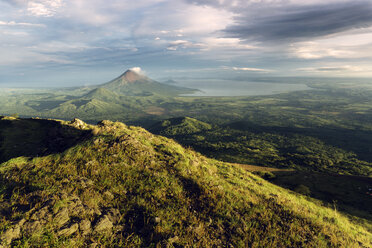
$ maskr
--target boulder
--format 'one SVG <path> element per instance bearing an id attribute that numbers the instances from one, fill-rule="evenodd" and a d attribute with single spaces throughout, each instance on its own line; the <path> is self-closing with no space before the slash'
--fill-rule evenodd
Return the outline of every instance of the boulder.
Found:
<path id="1" fill-rule="evenodd" d="M 79 224 L 79 228 L 83 235 L 89 234 L 91 231 L 91 222 L 88 220 L 84 220 L 86 219 L 82 220 Z"/>
<path id="2" fill-rule="evenodd" d="M 57 213 L 54 218 L 54 224 L 58 227 L 60 227 L 66 224 L 70 219 L 69 215 L 68 210 L 67 208 L 61 208 Z"/>
<path id="3" fill-rule="evenodd" d="M 111 232 L 113 227 L 113 223 L 110 220 L 107 215 L 104 215 L 104 216 L 100 218 L 94 228 L 94 232 L 99 233 L 109 233 Z"/>
<path id="4" fill-rule="evenodd" d="M 6 232 L 1 235 L 1 243 L 4 243 L 6 245 L 10 245 L 11 242 L 15 239 L 17 239 L 21 237 L 21 229 L 19 225 L 16 225 L 16 226 L 5 231 Z"/>
<path id="5" fill-rule="evenodd" d="M 25 224 L 24 224 L 22 232 L 26 234 L 26 235 L 30 235 L 34 233 L 36 233 L 41 230 L 42 226 L 40 222 L 40 221 L 35 220 L 37 221 L 26 222 Z"/>
<path id="6" fill-rule="evenodd" d="M 66 228 L 64 228 L 58 231 L 57 235 L 59 236 L 63 236 L 67 237 L 73 234 L 78 231 L 79 227 L 80 226 L 76 223 L 75 223 L 70 226 Z"/>

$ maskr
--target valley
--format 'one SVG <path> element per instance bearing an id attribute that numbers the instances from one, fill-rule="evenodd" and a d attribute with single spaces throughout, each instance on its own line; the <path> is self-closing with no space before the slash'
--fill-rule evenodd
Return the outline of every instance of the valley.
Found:
<path id="1" fill-rule="evenodd" d="M 18 150 L 0 168 L 0 214 L 0 243 L 7 247 L 84 247 L 91 246 L 114 247 L 185 246 L 193 245 L 207 247 L 213 246 L 328 247 L 368 247 L 371 237 L 367 223 L 347 217 L 336 209 L 323 206 L 317 201 L 274 185 L 236 165 L 207 158 L 164 137 L 154 135 L 140 127 L 128 126 L 120 122 L 102 121 L 95 125 L 87 124 L 80 120 L 66 121 L 31 119 L 22 119 L 4 116 L 0 121 L 2 126 L 1 139 L 14 146 L 28 144 L 27 139 L 19 139 L 15 134 L 40 133 L 31 139 L 34 147 L 39 147 L 44 151 Z M 53 139 L 52 134 L 61 139 L 54 139 L 53 146 L 45 144 L 45 140 Z M 2 156 L 9 153 L 3 146 L 0 151 Z"/>
<path id="2" fill-rule="evenodd" d="M 0 122 L 0 160 L 4 173 L 14 173 L 16 183 L 3 180 L 4 206 L 14 206 L 20 210 L 4 223 L 3 230 L 8 230 L 5 223 L 18 223 L 19 218 L 29 218 L 32 212 L 39 211 L 37 201 L 32 209 L 22 210 L 22 204 L 11 198 L 11 185 L 26 185 L 24 190 L 36 187 L 42 189 L 63 183 L 50 171 L 50 165 L 75 183 L 80 177 L 99 182 L 99 191 L 84 192 L 83 188 L 75 192 L 72 187 L 67 198 L 55 198 L 56 202 L 78 196 L 82 203 L 90 197 L 101 203 L 83 203 L 105 212 L 100 205 L 114 206 L 126 218 L 135 213 L 146 219 L 149 225 L 158 225 L 151 220 L 161 214 L 147 205 L 155 195 L 162 194 L 153 189 L 153 179 L 138 178 L 139 187 L 144 187 L 152 193 L 141 192 L 133 206 L 126 205 L 128 209 L 118 209 L 125 202 L 124 198 L 115 203 L 99 198 L 96 194 L 110 188 L 109 192 L 120 190 L 114 196 L 129 190 L 123 185 L 117 188 L 106 180 L 119 182 L 103 168 L 89 161 L 81 162 L 81 152 L 103 166 L 113 166 L 121 176 L 130 173 L 126 179 L 131 181 L 138 177 L 133 171 L 122 168 L 121 155 L 114 159 L 106 156 L 114 151 L 136 157 L 124 163 L 146 164 L 145 169 L 135 172 L 154 177 L 153 170 L 157 171 L 154 161 L 158 161 L 170 176 L 181 171 L 173 171 L 167 166 L 180 163 L 185 171 L 191 170 L 189 164 L 200 159 L 214 165 L 207 170 L 228 170 L 232 175 L 240 177 L 238 185 L 245 185 L 241 180 L 256 180 L 270 188 L 290 193 L 290 198 L 301 199 L 320 205 L 323 211 L 333 211 L 352 223 L 371 232 L 372 226 L 371 197 L 369 193 L 372 187 L 372 89 L 342 84 L 308 84 L 310 89 L 270 95 L 209 97 L 181 96 L 198 90 L 179 86 L 163 84 L 129 70 L 115 79 L 102 85 L 59 89 L 8 89 L 2 92 L 0 113 L 5 116 Z M 244 241 L 231 225 L 228 232 L 222 228 L 218 238 L 198 238 L 184 229 L 183 224 L 178 224 L 177 235 L 165 227 L 150 230 L 133 219 L 125 219 L 133 226 L 124 228 L 108 216 L 115 227 L 109 231 L 114 243 L 141 246 L 163 242 L 166 237 L 184 237 L 173 243 L 191 244 L 191 238 L 203 244 L 215 244 L 210 240 L 215 239 L 222 244 L 255 244 L 285 247 L 278 239 L 258 241 L 261 237 L 267 237 L 268 233 L 252 236 Z M 214 200 L 217 195 L 207 196 L 210 189 L 201 189 L 197 178 L 191 179 L 183 175 L 181 179 L 164 179 L 168 188 L 172 185 L 171 180 L 175 180 L 187 191 L 185 200 L 202 212 L 195 223 L 204 223 L 205 233 L 210 233 L 208 225 L 200 220 L 206 218 L 215 219 L 212 208 L 225 204 Z M 77 239 L 78 230 L 71 233 L 73 238 L 66 243 L 54 225 L 45 228 L 52 238 L 59 244 L 86 244 L 86 239 Z M 39 244 L 50 244 L 37 238 L 26 234 L 16 235 L 12 244 L 24 244 L 28 242 Z M 178 142 L 191 154 L 183 158 L 173 147 L 182 147 L 175 143 L 170 147 L 164 143 L 162 135 Z M 156 144 L 144 142 L 151 135 L 142 129 L 109 121 L 121 121 L 129 125 L 140 126 L 157 135 Z M 32 179 L 35 168 L 39 168 L 52 181 L 41 183 L 39 175 Z M 92 225 L 100 223 L 99 215 L 85 213 Z M 30 176 L 32 183 L 19 175 L 16 168 Z M 25 202 L 30 202 L 31 192 L 25 191 L 22 196 Z M 98 239 L 93 230 L 88 236 L 98 242 L 110 242 Z M 265 205 L 276 208 L 288 200 L 272 205 L 264 199 Z M 71 227 L 82 222 L 71 221 L 63 228 Z M 148 147 L 142 151 L 137 147 L 138 141 Z M 93 140 L 105 140 L 101 149 Z M 117 224 L 120 236 L 111 234 Z M 125 139 L 128 135 L 132 137 L 128 149 Z M 57 169 L 60 162 L 65 161 L 64 169 Z M 91 125 L 105 119 L 109 120 L 95 126 Z M 201 203 L 193 203 L 195 197 L 201 199 Z M 98 177 L 93 172 L 93 166 L 98 173 L 103 175 Z M 133 138 L 130 130 L 138 130 Z M 124 145 L 115 143 L 123 138 Z M 4 207 L 4 217 L 10 214 Z M 316 242 L 302 246 L 315 246 Z M 173 196 L 180 186 L 175 186 Z M 240 192 L 246 186 L 239 186 Z M 233 211 L 244 213 L 243 209 Z M 74 168 L 79 165 L 86 169 Z M 200 170 L 196 175 L 204 175 Z M 60 192 L 55 188 L 51 192 Z M 158 155 L 151 155 L 154 150 Z M 160 201 L 170 201 L 166 198 Z"/>

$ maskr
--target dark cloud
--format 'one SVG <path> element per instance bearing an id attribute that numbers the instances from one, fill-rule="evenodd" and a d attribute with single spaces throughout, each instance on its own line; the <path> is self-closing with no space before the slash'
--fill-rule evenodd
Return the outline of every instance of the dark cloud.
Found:
<path id="1" fill-rule="evenodd" d="M 0 2 L 4 2 L 9 4 L 18 6 L 23 5 L 25 5 L 27 2 L 27 0 L 0 0 Z"/>
<path id="2" fill-rule="evenodd" d="M 350 68 L 340 67 L 323 67 L 319 68 L 316 68 L 317 71 L 326 71 L 324 72 L 331 71 L 348 71 L 349 69 Z"/>
<path id="3" fill-rule="evenodd" d="M 349 30 L 368 27 L 372 25 L 372 2 L 368 1 L 359 1 L 357 2 L 350 2 L 334 4 L 329 4 L 306 6 L 288 6 L 280 8 L 274 8 L 271 14 L 267 10 L 257 13 L 252 13 L 252 10 L 248 9 L 240 13 L 236 20 L 235 24 L 225 29 L 226 36 L 247 40 L 272 41 L 300 41 L 315 37 L 321 37 Z"/>
<path id="4" fill-rule="evenodd" d="M 360 69 L 361 68 L 356 67 L 344 66 L 340 67 L 325 67 L 307 68 L 301 68 L 297 69 L 297 71 L 312 72 L 345 72 L 352 71 Z"/>

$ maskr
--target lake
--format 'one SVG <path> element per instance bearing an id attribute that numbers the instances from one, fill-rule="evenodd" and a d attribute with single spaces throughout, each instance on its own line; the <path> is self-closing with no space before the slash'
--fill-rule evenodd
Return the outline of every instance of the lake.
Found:
<path id="1" fill-rule="evenodd" d="M 311 88 L 304 84 L 300 83 L 296 84 L 292 83 L 282 83 L 260 82 L 234 81 L 226 80 L 209 80 L 204 79 L 200 80 L 186 80 L 178 81 L 177 85 L 201 90 L 192 94 L 185 94 L 182 96 L 245 96 L 268 95 L 291 92 L 295 91 L 310 90 Z"/>

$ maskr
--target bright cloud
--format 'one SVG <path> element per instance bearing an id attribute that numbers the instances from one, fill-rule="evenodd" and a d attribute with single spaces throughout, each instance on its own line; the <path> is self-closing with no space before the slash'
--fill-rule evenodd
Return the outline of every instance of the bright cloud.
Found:
<path id="1" fill-rule="evenodd" d="M 143 74 L 144 75 L 145 74 L 143 70 L 142 71 L 141 67 L 133 67 L 129 69 L 134 72 L 139 74 Z"/>
<path id="2" fill-rule="evenodd" d="M 101 68 L 108 70 L 121 70 L 126 66 L 141 65 L 149 73 L 173 71 L 181 72 L 194 71 L 196 75 L 201 72 L 212 74 L 216 72 L 207 68 L 217 68 L 225 73 L 238 74 L 259 73 L 307 75 L 315 74 L 328 75 L 354 75 L 372 76 L 372 72 L 368 69 L 372 60 L 372 2 L 368 0 L 229 0 L 92 0 L 0 0 L 0 42 L 1 64 L 15 70 L 34 70 L 32 74 L 37 74 L 38 67 L 66 73 L 67 64 L 94 73 Z M 6 70 L 0 71 L 0 78 L 6 77 Z"/>
<path id="3" fill-rule="evenodd" d="M 35 16 L 42 16 L 49 17 L 53 16 L 56 12 L 63 4 L 63 0 L 36 0 L 32 1 L 32 0 L 27 2 L 27 10 L 28 14 Z"/>
<path id="4" fill-rule="evenodd" d="M 45 27 L 45 25 L 41 24 L 30 23 L 22 22 L 8 21 L 10 22 L 0 21 L 0 26 L 21 26 L 28 27 L 26 26 L 33 27 Z"/>

